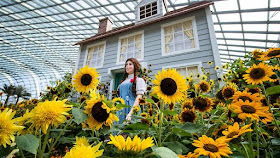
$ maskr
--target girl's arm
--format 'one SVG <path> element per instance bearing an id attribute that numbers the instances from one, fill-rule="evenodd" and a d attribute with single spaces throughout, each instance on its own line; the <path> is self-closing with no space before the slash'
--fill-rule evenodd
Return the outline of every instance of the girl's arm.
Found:
<path id="1" fill-rule="evenodd" d="M 139 100 L 142 99 L 142 94 L 138 94 L 133 105 L 133 106 L 128 114 L 126 118 L 126 120 L 130 121 L 131 120 L 131 116 L 133 113 L 133 107 L 135 106 L 139 106 Z"/>

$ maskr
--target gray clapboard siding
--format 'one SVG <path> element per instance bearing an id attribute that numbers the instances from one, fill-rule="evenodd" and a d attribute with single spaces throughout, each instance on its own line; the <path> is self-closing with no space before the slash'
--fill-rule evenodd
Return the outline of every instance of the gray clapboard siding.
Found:
<path id="1" fill-rule="evenodd" d="M 148 64 L 152 64 L 152 70 L 151 77 L 154 77 L 155 74 L 162 69 L 163 66 L 168 66 L 172 67 L 173 65 L 190 63 L 200 61 L 202 62 L 202 66 L 207 70 L 205 71 L 211 71 L 211 79 L 217 79 L 216 72 L 214 69 L 215 66 L 214 59 L 209 32 L 205 11 L 204 9 L 201 9 L 184 15 L 145 26 L 145 27 L 132 30 L 125 32 L 109 37 L 84 44 L 82 46 L 78 67 L 79 68 L 83 67 L 87 46 L 96 43 L 103 41 L 106 41 L 106 45 L 104 59 L 103 67 L 96 69 L 102 77 L 102 82 L 110 82 L 111 79 L 108 74 L 108 69 L 114 67 L 125 66 L 123 65 L 116 65 L 119 37 L 136 32 L 143 30 L 144 32 L 144 60 L 140 62 L 145 62 Z M 161 39 L 161 25 L 192 16 L 195 16 L 199 45 L 199 50 L 178 54 L 166 56 L 162 56 Z M 212 61 L 213 63 L 210 67 L 207 63 L 208 61 Z"/>

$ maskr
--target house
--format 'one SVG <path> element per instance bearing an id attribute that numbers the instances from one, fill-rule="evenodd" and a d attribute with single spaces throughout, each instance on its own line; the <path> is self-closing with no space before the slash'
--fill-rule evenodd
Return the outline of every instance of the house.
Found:
<path id="1" fill-rule="evenodd" d="M 114 90 L 120 82 L 124 69 L 124 63 L 126 59 L 132 57 L 137 58 L 143 67 L 147 67 L 148 64 L 152 64 L 152 76 L 163 68 L 176 68 L 181 74 L 186 75 L 201 73 L 202 65 L 207 71 L 211 69 L 211 78 L 216 79 L 217 75 L 213 67 L 220 66 L 221 64 L 219 53 L 210 10 L 209 6 L 214 3 L 208 1 L 198 2 L 183 8 L 168 12 L 166 5 L 164 0 L 142 0 L 135 8 L 135 23 L 116 28 L 112 30 L 112 21 L 108 18 L 100 19 L 98 34 L 77 43 L 75 44 L 80 46 L 80 50 L 75 70 L 79 69 L 87 64 L 92 67 L 95 67 L 100 74 L 102 83 L 110 82 L 110 90 Z M 211 61 L 215 63 L 210 66 L 206 62 Z"/>

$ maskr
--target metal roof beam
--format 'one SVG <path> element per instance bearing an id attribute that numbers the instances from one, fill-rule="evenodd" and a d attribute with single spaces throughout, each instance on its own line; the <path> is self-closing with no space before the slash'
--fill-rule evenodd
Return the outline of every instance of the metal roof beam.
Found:
<path id="1" fill-rule="evenodd" d="M 276 31 L 214 31 L 217 33 L 247 33 L 262 34 L 280 34 L 280 32 Z"/>
<path id="2" fill-rule="evenodd" d="M 280 7 L 274 7 L 272 8 L 266 8 L 250 9 L 235 10 L 223 11 L 218 11 L 211 13 L 214 14 L 226 14 L 239 13 L 243 13 L 254 12 L 258 12 L 273 11 L 279 11 L 280 9 Z"/>

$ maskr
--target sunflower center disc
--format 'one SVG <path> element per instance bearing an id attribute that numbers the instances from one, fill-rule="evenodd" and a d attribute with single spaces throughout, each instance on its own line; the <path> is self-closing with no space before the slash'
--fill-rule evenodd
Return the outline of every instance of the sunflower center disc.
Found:
<path id="1" fill-rule="evenodd" d="M 249 97 L 245 96 L 242 96 L 238 98 L 238 100 L 241 99 L 245 102 L 247 99 L 249 102 L 253 102 L 252 101 Z"/>
<path id="2" fill-rule="evenodd" d="M 195 114 L 193 112 L 189 111 L 187 112 L 183 112 L 181 116 L 182 116 L 183 123 L 184 122 L 194 122 L 195 118 Z"/>
<path id="3" fill-rule="evenodd" d="M 207 103 L 206 99 L 200 97 L 193 100 L 193 105 L 198 109 L 202 111 L 204 111 L 207 107 L 208 104 Z"/>
<path id="4" fill-rule="evenodd" d="M 236 135 L 238 135 L 238 133 L 236 132 L 232 132 L 230 133 L 225 137 L 230 138 L 231 138 Z"/>
<path id="5" fill-rule="evenodd" d="M 274 50 L 270 52 L 266 55 L 269 57 L 273 57 L 279 55 L 280 55 L 280 51 L 278 50 Z"/>
<path id="6" fill-rule="evenodd" d="M 208 85 L 204 84 L 203 83 L 200 87 L 202 91 L 206 91 L 208 89 Z"/>
<path id="7" fill-rule="evenodd" d="M 265 71 L 261 68 L 254 68 L 250 73 L 251 78 L 255 79 L 259 79 L 264 77 L 265 75 Z"/>
<path id="8" fill-rule="evenodd" d="M 234 92 L 230 89 L 226 89 L 224 92 L 224 97 L 229 98 L 233 96 Z"/>
<path id="9" fill-rule="evenodd" d="M 173 79 L 169 78 L 164 78 L 166 79 L 163 79 L 160 85 L 162 92 L 166 95 L 170 96 L 176 93 L 177 89 L 177 85 L 175 81 Z"/>
<path id="10" fill-rule="evenodd" d="M 88 74 L 84 74 L 81 78 L 81 83 L 86 86 L 87 86 L 91 83 L 92 79 L 92 76 Z"/>
<path id="11" fill-rule="evenodd" d="M 92 112 L 92 116 L 96 121 L 101 122 L 102 122 L 106 121 L 109 116 L 109 115 L 106 110 L 107 109 L 104 109 L 100 106 L 102 106 L 102 102 L 97 102 L 92 108 L 91 114 Z"/>
<path id="12" fill-rule="evenodd" d="M 212 152 L 218 152 L 218 149 L 215 145 L 211 144 L 206 144 L 202 147 L 206 150 Z"/>
<path id="13" fill-rule="evenodd" d="M 253 107 L 249 105 L 243 105 L 242 104 L 241 109 L 244 113 L 255 113 L 256 111 L 257 110 Z"/>
<path id="14" fill-rule="evenodd" d="M 253 94 L 257 93 L 259 92 L 255 89 L 249 89 L 249 92 Z"/>

